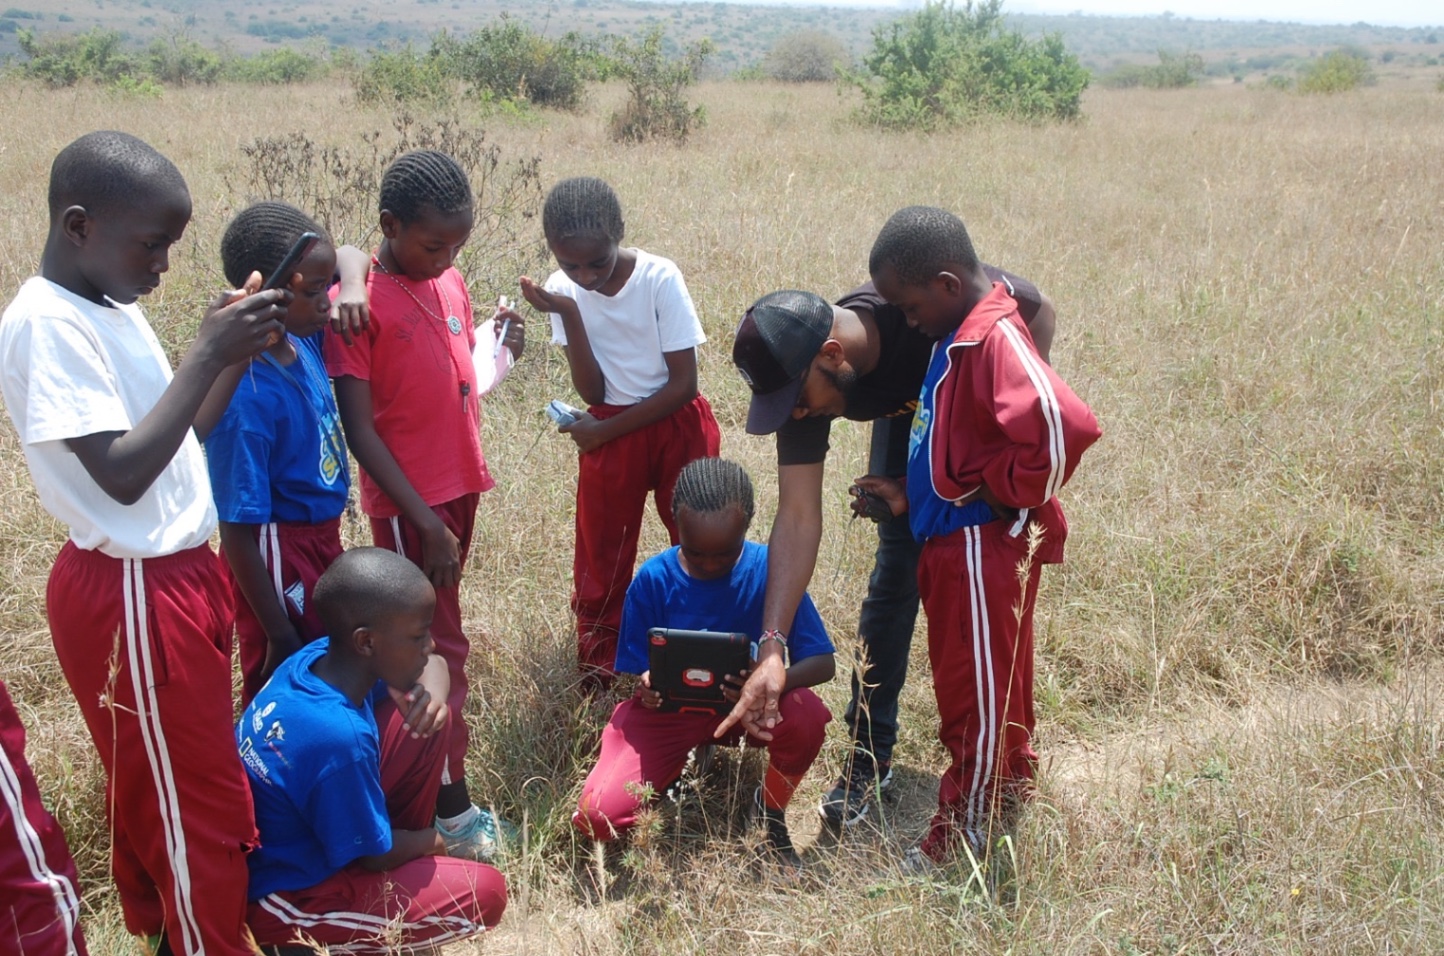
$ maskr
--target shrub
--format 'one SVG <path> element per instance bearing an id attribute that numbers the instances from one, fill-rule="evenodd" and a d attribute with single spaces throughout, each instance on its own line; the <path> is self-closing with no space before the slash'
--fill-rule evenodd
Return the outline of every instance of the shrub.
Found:
<path id="1" fill-rule="evenodd" d="M 146 70 L 137 57 L 121 50 L 124 39 L 122 33 L 95 28 L 87 32 L 68 36 L 37 37 L 30 29 L 17 31 L 17 41 L 21 50 L 29 59 L 20 65 L 24 74 L 54 86 L 72 86 L 84 79 L 112 85 L 123 78 L 142 78 Z"/>
<path id="2" fill-rule="evenodd" d="M 1067 52 L 1059 35 L 1051 33 L 1033 42 L 1003 27 L 1000 0 L 967 1 L 960 9 L 949 0 L 927 0 L 921 10 L 874 31 L 874 48 L 863 60 L 863 72 L 849 74 L 844 81 L 861 89 L 865 101 L 858 114 L 864 122 L 885 127 L 930 130 L 989 114 L 1034 120 L 1077 119 L 1089 76 L 1075 56 Z"/>
<path id="3" fill-rule="evenodd" d="M 818 82 L 835 80 L 839 71 L 850 68 L 851 58 L 843 42 L 831 34 L 818 30 L 802 30 L 783 35 L 772 46 L 764 58 L 761 68 L 766 77 L 785 82 Z"/>
<path id="4" fill-rule="evenodd" d="M 486 142 L 485 131 L 452 118 L 423 124 L 403 110 L 393 117 L 391 135 L 377 131 L 362 135 L 360 144 L 345 146 L 320 144 L 303 132 L 257 139 L 240 148 L 246 161 L 241 182 L 227 184 L 238 201 L 279 200 L 289 202 L 317 217 L 337 241 L 369 246 L 379 217 L 376 203 L 384 170 L 398 155 L 417 149 L 435 149 L 452 156 L 467 173 L 475 195 L 475 226 L 458 265 L 464 275 L 510 277 L 536 272 L 545 265 L 538 216 L 541 200 L 540 156 L 503 159 L 500 144 Z M 500 288 L 486 290 L 492 301 Z"/>
<path id="5" fill-rule="evenodd" d="M 1099 77 L 1100 84 L 1113 88 L 1145 87 L 1156 89 L 1178 89 L 1196 85 L 1206 71 L 1202 56 L 1196 53 L 1177 54 L 1159 50 L 1159 64 L 1150 66 L 1127 64 Z"/>
<path id="6" fill-rule="evenodd" d="M 420 102 L 442 104 L 450 100 L 455 85 L 442 58 L 430 52 L 425 54 L 418 53 L 409 45 L 393 51 L 375 51 L 353 79 L 353 86 L 359 100 L 370 103 L 387 101 L 400 104 Z"/>
<path id="7" fill-rule="evenodd" d="M 1351 51 L 1338 48 L 1307 64 L 1301 69 L 1296 88 L 1301 93 L 1334 93 L 1352 90 L 1373 81 L 1372 70 L 1366 57 Z"/>
<path id="8" fill-rule="evenodd" d="M 708 40 L 689 45 L 680 58 L 669 58 L 663 50 L 663 29 L 654 26 L 639 43 L 623 38 L 614 38 L 612 67 L 615 74 L 627 83 L 629 98 L 622 108 L 611 115 L 610 130 L 614 141 L 641 142 L 651 139 L 669 139 L 680 144 L 705 122 L 705 110 L 702 106 L 692 107 L 685 99 L 685 88 L 695 83 L 702 66 L 714 49 Z"/>
<path id="9" fill-rule="evenodd" d="M 442 60 L 451 74 L 465 83 L 468 94 L 479 98 L 529 102 L 541 106 L 570 110 L 577 110 L 583 102 L 587 81 L 596 75 L 594 46 L 573 32 L 556 41 L 547 39 L 503 14 L 498 22 L 485 26 L 461 39 L 444 33 L 433 39 L 432 52 Z"/>
<path id="10" fill-rule="evenodd" d="M 264 51 L 251 57 L 234 59 L 229 65 L 226 74 L 228 78 L 242 82 L 279 85 L 302 82 L 324 75 L 328 69 L 323 55 L 318 52 L 310 54 L 289 48 L 281 49 Z"/>
<path id="11" fill-rule="evenodd" d="M 201 47 L 197 42 L 183 35 L 173 35 L 167 39 L 158 39 L 152 42 L 146 54 L 146 67 L 150 77 L 161 84 L 182 86 L 194 84 L 213 84 L 220 78 L 225 64 L 219 54 Z"/>

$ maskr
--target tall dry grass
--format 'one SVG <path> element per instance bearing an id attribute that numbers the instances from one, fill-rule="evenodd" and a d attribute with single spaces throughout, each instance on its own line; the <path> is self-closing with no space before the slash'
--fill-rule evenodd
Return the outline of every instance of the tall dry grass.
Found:
<path id="1" fill-rule="evenodd" d="M 569 583 L 573 454 L 539 412 L 546 399 L 569 394 L 564 364 L 537 324 L 523 366 L 484 410 L 484 442 L 499 488 L 485 496 L 465 594 L 474 631 L 474 790 L 527 828 L 527 847 L 506 864 L 513 899 L 503 927 L 474 950 L 498 952 L 1426 953 L 1444 949 L 1438 660 L 1444 618 L 1444 101 L 1432 90 L 1383 88 L 1318 100 L 1238 88 L 1090 93 L 1085 123 L 1063 128 L 996 124 L 929 138 L 857 130 L 833 90 L 721 84 L 701 88 L 711 125 L 685 148 L 629 149 L 608 142 L 604 123 L 617 91 L 603 90 L 583 116 L 470 117 L 515 156 L 540 155 L 545 180 L 589 172 L 611 180 L 623 199 L 631 241 L 680 262 L 712 339 L 700 352 L 701 381 L 724 429 L 724 452 L 749 466 L 762 494 L 755 536 L 765 536 L 774 497 L 771 442 L 742 434 L 746 395 L 726 356 L 735 319 L 760 293 L 789 286 L 838 295 L 862 279 L 874 231 L 901 204 L 941 204 L 964 216 L 983 257 L 1036 280 L 1059 308 L 1055 365 L 1097 412 L 1107 433 L 1064 494 L 1073 527 L 1068 564 L 1044 573 L 1038 640 L 1041 794 L 990 868 L 983 894 L 963 872 L 942 883 L 903 881 L 890 863 L 928 818 L 940 753 L 922 653 L 904 697 L 900 795 L 879 831 L 827 839 L 810 810 L 846 746 L 837 728 L 790 816 L 813 873 L 804 887 L 782 886 L 752 865 L 736 798 L 758 760 L 728 754 L 692 803 L 659 812 L 600 889 L 566 821 L 607 709 L 572 694 Z M 148 314 L 178 350 L 220 278 L 213 250 L 225 220 L 247 197 L 232 194 L 243 141 L 296 130 L 339 144 L 391 124 L 332 87 L 168 91 L 159 102 L 72 91 L 0 90 L 6 133 L 0 140 L 0 294 L 33 271 L 45 228 L 43 183 L 54 150 L 87 129 L 117 126 L 147 138 L 178 162 L 195 193 L 196 217 Z M 0 487 L 0 666 L 31 732 L 31 759 L 83 867 L 93 952 L 126 949 L 106 875 L 100 775 L 44 635 L 43 580 L 64 532 L 39 510 L 11 430 L 4 427 Z M 839 425 L 828 466 L 829 519 L 812 594 L 846 655 L 872 549 L 868 530 L 845 522 L 845 483 L 865 468 L 866 428 Z M 658 522 L 648 521 L 644 554 L 665 543 Z M 840 714 L 847 686 L 839 679 L 823 695 Z M 481 296 L 512 276 L 471 276 Z"/>

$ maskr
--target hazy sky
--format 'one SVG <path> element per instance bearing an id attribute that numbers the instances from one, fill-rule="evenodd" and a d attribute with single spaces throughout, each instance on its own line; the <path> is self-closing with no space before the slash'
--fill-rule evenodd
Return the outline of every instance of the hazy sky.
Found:
<path id="1" fill-rule="evenodd" d="M 1364 21 L 1374 24 L 1411 26 L 1444 25 L 1444 2 L 1416 0 L 1004 0 L 1004 11 L 1065 14 L 1077 11 L 1092 14 L 1127 15 L 1158 15 L 1171 10 L 1175 15 L 1204 19 L 1270 20 L 1315 23 L 1349 23 Z M 752 2 L 785 3 L 789 5 L 815 5 L 893 8 L 918 6 L 915 0 L 761 0 L 748 0 Z"/>

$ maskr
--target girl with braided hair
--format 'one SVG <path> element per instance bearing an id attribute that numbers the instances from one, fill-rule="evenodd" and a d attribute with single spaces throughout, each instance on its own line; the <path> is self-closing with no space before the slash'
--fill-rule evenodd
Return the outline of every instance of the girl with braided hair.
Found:
<path id="1" fill-rule="evenodd" d="M 682 467 L 694 458 L 718 455 L 721 436 L 709 404 L 698 392 L 696 349 L 706 339 L 682 274 L 672 261 L 622 244 L 625 228 L 618 198 L 609 185 L 599 179 L 584 177 L 561 181 L 548 193 L 543 210 L 544 235 L 559 267 L 542 287 L 525 276 L 520 281 L 523 295 L 532 306 L 551 315 L 552 341 L 565 349 L 575 389 L 589 407 L 579 420 L 562 428 L 580 451 L 572 605 L 576 618 L 579 664 L 585 688 L 609 685 L 613 677 L 623 597 L 635 563 L 640 526 L 649 490 L 673 544 L 679 540 L 672 507 L 672 488 Z"/>
<path id="2" fill-rule="evenodd" d="M 711 743 L 724 715 L 660 711 L 661 695 L 652 689 L 648 667 L 648 630 L 657 627 L 744 633 L 759 639 L 767 577 L 767 547 L 745 540 L 753 514 L 753 486 L 741 466 L 718 458 L 701 458 L 687 465 L 676 480 L 672 501 L 680 544 L 644 562 L 626 593 L 616 665 L 618 671 L 641 675 L 635 696 L 618 704 L 602 734 L 600 755 L 585 784 L 572 822 L 582 834 L 602 842 L 614 839 L 634 824 L 646 792 L 660 793 L 680 777 L 691 749 Z M 813 601 L 804 594 L 787 647 L 792 656 L 779 706 L 783 717 L 767 741 L 751 738 L 750 745 L 768 748 L 769 761 L 764 780 L 754 794 L 754 806 L 764 825 L 763 847 L 778 862 L 793 870 L 801 865 L 785 824 L 785 811 L 798 784 L 819 753 L 831 714 L 811 688 L 832 679 L 835 668 L 833 648 Z M 727 696 L 734 700 L 745 674 L 727 675 Z"/>
<path id="3" fill-rule="evenodd" d="M 294 296 L 281 317 L 287 332 L 256 359 L 206 443 L 206 459 L 220 522 L 220 537 L 236 608 L 236 627 L 243 680 L 242 704 L 248 704 L 282 660 L 324 631 L 309 598 L 316 581 L 342 550 L 339 520 L 349 497 L 349 473 L 339 415 L 321 353 L 321 332 L 334 312 L 330 291 L 345 286 L 337 301 L 364 303 L 365 254 L 351 246 L 338 251 L 318 224 L 299 209 L 281 202 L 260 202 L 240 212 L 228 226 L 221 241 L 222 266 L 228 281 L 240 289 L 255 272 L 266 277 L 278 268 L 293 243 L 305 232 L 321 235 L 284 283 Z M 338 255 L 351 257 L 337 285 Z"/>
<path id="4" fill-rule="evenodd" d="M 488 860 L 496 853 L 497 820 L 471 801 L 463 767 L 469 736 L 462 716 L 468 685 L 464 669 L 470 646 L 461 621 L 459 583 L 471 540 L 480 494 L 495 486 L 482 453 L 478 378 L 472 357 L 476 340 L 475 319 L 465 280 L 453 264 L 473 228 L 473 195 L 467 176 L 453 158 L 434 150 L 404 153 L 384 172 L 379 199 L 382 240 L 372 256 L 367 283 L 372 320 L 348 345 L 340 335 L 328 334 L 325 352 L 347 441 L 360 469 L 360 504 L 370 520 L 374 545 L 404 554 L 425 572 L 436 590 L 437 602 L 431 633 L 451 676 L 447 705 L 454 724 L 437 805 L 437 825 L 452 855 Z M 522 320 L 513 310 L 498 308 L 489 318 L 497 327 L 510 320 L 503 344 L 519 357 L 525 344 Z"/>

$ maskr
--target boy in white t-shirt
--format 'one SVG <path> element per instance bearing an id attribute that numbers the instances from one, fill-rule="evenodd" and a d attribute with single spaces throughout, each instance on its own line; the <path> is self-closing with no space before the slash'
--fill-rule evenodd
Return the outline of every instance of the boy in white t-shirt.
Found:
<path id="1" fill-rule="evenodd" d="M 209 540 L 218 524 L 198 439 L 218 420 L 248 360 L 284 331 L 279 320 L 290 292 L 222 296 L 208 311 L 176 374 L 135 301 L 155 289 L 192 214 L 189 193 L 177 167 L 142 140 L 105 130 L 84 135 L 61 151 L 51 166 L 48 233 L 39 274 L 25 282 L 0 321 L 0 384 L 44 508 L 69 526 L 69 539 L 56 559 L 47 587 L 47 616 L 56 652 L 107 773 L 113 872 L 129 931 L 156 938 L 159 952 L 251 955 L 244 924 L 247 876 L 245 856 L 256 834 L 245 777 L 232 742 L 230 655 L 232 600 Z"/>

